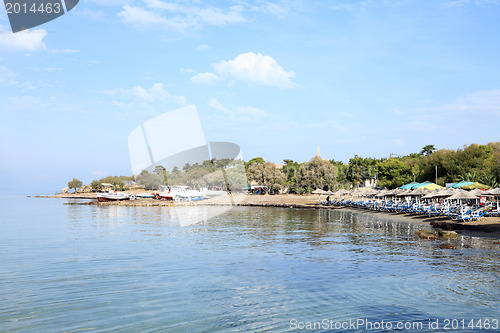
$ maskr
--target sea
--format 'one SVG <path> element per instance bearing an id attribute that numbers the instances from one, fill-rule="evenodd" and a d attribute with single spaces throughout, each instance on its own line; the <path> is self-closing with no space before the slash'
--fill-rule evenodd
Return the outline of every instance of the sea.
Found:
<path id="1" fill-rule="evenodd" d="M 3 195 L 0 201 L 0 332 L 393 332 L 500 332 L 500 244 L 497 239 L 460 236 L 455 240 L 423 240 L 416 237 L 414 232 L 426 226 L 386 218 L 378 215 L 339 210 L 249 207 L 238 207 L 211 214 L 218 207 L 137 207 L 81 205 L 76 200 Z M 202 220 L 189 220 L 200 215 L 209 217 Z"/>

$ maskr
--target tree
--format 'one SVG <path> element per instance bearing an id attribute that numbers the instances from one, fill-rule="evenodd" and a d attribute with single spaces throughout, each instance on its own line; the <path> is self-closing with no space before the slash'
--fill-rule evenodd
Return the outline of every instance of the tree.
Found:
<path id="1" fill-rule="evenodd" d="M 284 159 L 283 161 L 284 163 L 281 169 L 281 172 L 285 175 L 286 179 L 285 186 L 289 193 L 299 193 L 299 186 L 298 182 L 297 175 L 300 165 L 300 164 L 290 159 Z"/>
<path id="2" fill-rule="evenodd" d="M 299 183 L 302 191 L 309 192 L 317 189 L 330 190 L 334 190 L 337 184 L 337 169 L 330 161 L 322 159 L 318 157 L 314 157 L 308 162 L 301 164 L 298 173 Z"/>
<path id="3" fill-rule="evenodd" d="M 168 173 L 166 170 L 166 168 L 161 165 L 157 165 L 154 170 L 153 172 L 157 175 L 161 177 L 163 180 L 163 185 L 168 185 Z"/>
<path id="4" fill-rule="evenodd" d="M 410 167 L 404 163 L 401 159 L 397 158 L 393 158 L 391 159 L 382 161 L 377 163 L 378 169 L 378 182 L 380 186 L 385 186 L 389 188 L 395 188 L 403 185 L 413 180 L 412 172 Z"/>
<path id="5" fill-rule="evenodd" d="M 147 190 L 153 190 L 158 188 L 158 186 L 163 184 L 164 180 L 163 176 L 160 175 L 155 173 L 149 173 L 148 171 L 144 170 L 138 175 L 136 180 L 137 184 L 143 185 Z"/>
<path id="6" fill-rule="evenodd" d="M 421 150 L 420 154 L 424 156 L 427 156 L 432 154 L 436 149 L 434 145 L 425 145 Z"/>
<path id="7" fill-rule="evenodd" d="M 102 184 L 97 180 L 93 180 L 90 185 L 91 185 L 91 187 L 92 191 L 97 192 L 102 190 Z"/>
<path id="8" fill-rule="evenodd" d="M 267 191 L 271 194 L 277 192 L 279 192 L 283 189 L 286 179 L 285 175 L 281 171 L 274 163 L 269 162 L 265 162 L 262 164 L 252 164 L 248 169 L 247 173 L 249 181 L 256 181 L 260 185 L 267 187 Z"/>
<path id="9" fill-rule="evenodd" d="M 249 167 L 255 164 L 264 164 L 265 161 L 264 160 L 262 157 L 256 157 L 251 159 L 246 163 L 245 164 L 245 168 L 247 171 Z"/>
<path id="10" fill-rule="evenodd" d="M 77 189 L 81 187 L 83 183 L 79 180 L 75 178 L 73 178 L 73 180 L 69 182 L 68 183 L 68 188 L 70 189 L 74 189 L 76 194 Z"/>
<path id="11" fill-rule="evenodd" d="M 125 185 L 124 181 L 119 177 L 117 176 L 108 176 L 99 180 L 100 183 L 107 183 L 111 184 L 116 188 L 119 190 L 123 190 Z"/>

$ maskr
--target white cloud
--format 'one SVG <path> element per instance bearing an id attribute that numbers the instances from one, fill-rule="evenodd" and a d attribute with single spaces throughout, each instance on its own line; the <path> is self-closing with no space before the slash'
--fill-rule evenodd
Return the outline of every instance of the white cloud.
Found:
<path id="1" fill-rule="evenodd" d="M 257 12 L 273 15 L 280 18 L 284 18 L 290 11 L 291 5 L 288 1 L 284 3 L 280 4 L 275 2 L 263 1 L 258 1 L 256 5 L 251 5 L 251 10 Z"/>
<path id="2" fill-rule="evenodd" d="M 208 85 L 212 85 L 221 79 L 216 75 L 216 74 L 208 72 L 209 73 L 199 73 L 195 75 L 190 78 L 192 82 L 199 85 L 201 84 Z"/>
<path id="3" fill-rule="evenodd" d="M 267 117 L 267 113 L 263 110 L 255 107 L 248 106 L 246 107 L 237 107 L 236 109 L 236 113 L 240 115 L 252 117 L 250 118 L 258 118 Z"/>
<path id="4" fill-rule="evenodd" d="M 193 69 L 189 68 L 181 68 L 180 71 L 182 73 L 193 74 L 197 72 Z"/>
<path id="5" fill-rule="evenodd" d="M 210 47 L 206 44 L 201 44 L 203 45 L 199 45 L 196 49 L 196 51 L 206 51 L 210 49 Z"/>
<path id="6" fill-rule="evenodd" d="M 15 78 L 16 74 L 12 73 L 8 68 L 4 66 L 0 66 L 0 84 L 10 85 L 14 85 L 20 83 L 15 80 Z"/>
<path id="7" fill-rule="evenodd" d="M 122 11 L 117 14 L 126 23 L 131 25 L 139 31 L 144 31 L 150 29 L 161 29 L 179 31 L 183 31 L 188 28 L 191 24 L 186 21 L 177 18 L 171 19 L 167 19 L 154 11 L 148 11 L 140 7 L 136 7 L 125 5 Z"/>
<path id="8" fill-rule="evenodd" d="M 241 54 L 232 60 L 220 62 L 212 65 L 216 73 L 222 76 L 248 82 L 254 82 L 266 85 L 274 86 L 282 88 L 292 88 L 297 85 L 291 80 L 296 74 L 292 71 L 286 71 L 270 56 L 265 56 L 259 53 L 248 52 L 248 53 Z"/>
<path id="9" fill-rule="evenodd" d="M 45 50 L 46 46 L 43 41 L 43 38 L 47 35 L 47 31 L 43 29 L 33 30 L 26 30 L 15 33 L 12 33 L 4 29 L 0 25 L 0 51 L 32 51 Z"/>
<path id="10" fill-rule="evenodd" d="M 93 20 L 99 21 L 103 21 L 105 19 L 106 15 L 104 11 L 102 10 L 96 10 L 88 8 L 83 8 L 85 9 L 75 11 L 74 14 Z"/>
<path id="11" fill-rule="evenodd" d="M 106 6 L 122 6 L 131 2 L 133 2 L 130 0 L 93 0 L 91 1 L 99 5 Z"/>
<path id="12" fill-rule="evenodd" d="M 62 49 L 60 50 L 51 50 L 52 53 L 78 53 L 79 51 L 80 50 L 72 49 Z"/>
<path id="13" fill-rule="evenodd" d="M 455 102 L 442 106 L 437 110 L 465 114 L 476 117 L 479 115 L 483 116 L 487 114 L 500 116 L 500 89 L 493 90 L 481 91 L 467 95 L 459 99 Z"/>
<path id="14" fill-rule="evenodd" d="M 448 1 L 443 3 L 442 6 L 442 7 L 447 8 L 461 7 L 465 5 L 469 4 L 470 1 L 468 0 L 455 0 L 453 1 Z"/>
<path id="15" fill-rule="evenodd" d="M 239 122 L 243 121 L 256 120 L 268 117 L 268 114 L 263 110 L 255 107 L 249 106 L 243 107 L 239 106 L 232 110 L 224 106 L 215 98 L 211 98 L 209 102 L 209 106 L 213 109 L 218 111 L 223 116 L 225 120 L 230 120 L 233 122 Z"/>
<path id="16" fill-rule="evenodd" d="M 200 27 L 204 25 L 223 27 L 227 25 L 240 23 L 246 21 L 242 14 L 243 6 L 239 5 L 232 6 L 225 10 L 212 6 L 199 7 L 201 6 L 186 6 L 175 3 L 164 2 L 159 0 L 144 0 L 144 3 L 148 10 L 140 6 L 133 6 L 127 5 L 123 6 L 123 11 L 117 14 L 125 23 L 130 24 L 140 31 L 144 31 L 150 29 L 160 29 L 185 33 L 190 28 Z"/>
<path id="17" fill-rule="evenodd" d="M 112 103 L 120 107 L 145 107 L 149 105 L 162 105 L 169 104 L 182 106 L 187 104 L 185 96 L 177 96 L 172 94 L 165 89 L 164 88 L 162 83 L 156 83 L 149 89 L 138 86 L 128 89 L 123 89 L 123 88 L 106 91 L 106 93 L 117 98 Z"/>

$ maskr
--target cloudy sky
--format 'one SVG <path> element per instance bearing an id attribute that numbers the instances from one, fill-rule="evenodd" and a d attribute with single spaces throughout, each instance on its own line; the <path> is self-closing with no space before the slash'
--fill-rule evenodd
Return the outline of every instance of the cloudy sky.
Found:
<path id="1" fill-rule="evenodd" d="M 314 1 L 307 0 L 245 1 L 82 0 L 70 13 L 31 30 L 12 34 L 4 6 L 0 10 L 0 117 L 1 189 L 8 190 L 15 186 L 31 191 L 53 191 L 62 189 L 73 176 L 86 182 L 111 174 L 131 175 L 126 138 L 135 127 L 157 115 L 190 104 L 196 105 L 208 141 L 230 141 L 240 145 L 245 159 L 257 156 L 279 163 L 284 157 L 303 162 L 313 157 L 319 144 L 323 158 L 346 161 L 355 154 L 376 157 L 417 152 L 426 144 L 455 149 L 474 142 L 483 144 L 500 140 L 500 41 L 500 0 L 420 1 L 416 0 Z"/>

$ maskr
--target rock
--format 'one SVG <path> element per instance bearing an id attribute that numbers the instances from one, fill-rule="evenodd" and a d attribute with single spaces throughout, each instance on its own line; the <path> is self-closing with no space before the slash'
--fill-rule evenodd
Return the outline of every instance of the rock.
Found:
<path id="1" fill-rule="evenodd" d="M 416 235 L 421 238 L 424 239 L 432 240 L 436 240 L 437 239 L 437 235 L 427 230 L 418 230 L 417 232 L 416 230 Z"/>
<path id="2" fill-rule="evenodd" d="M 453 244 L 446 243 L 442 244 L 439 244 L 438 247 L 442 249 L 456 249 L 457 247 L 457 245 Z"/>
<path id="3" fill-rule="evenodd" d="M 76 192 L 79 193 L 91 193 L 92 191 L 92 189 L 90 185 L 83 185 L 83 186 L 79 188 Z"/>
<path id="4" fill-rule="evenodd" d="M 457 239 L 458 235 L 455 231 L 442 230 L 438 232 L 439 236 L 446 239 Z"/>

